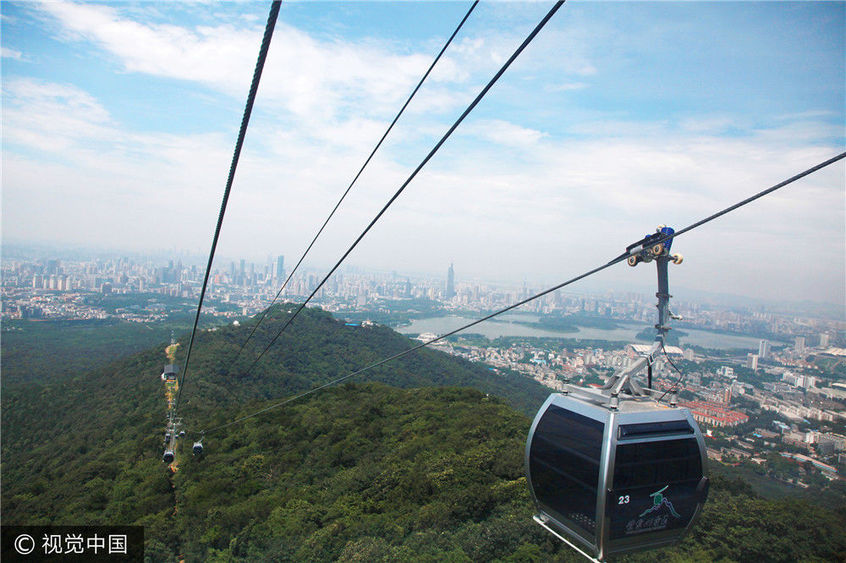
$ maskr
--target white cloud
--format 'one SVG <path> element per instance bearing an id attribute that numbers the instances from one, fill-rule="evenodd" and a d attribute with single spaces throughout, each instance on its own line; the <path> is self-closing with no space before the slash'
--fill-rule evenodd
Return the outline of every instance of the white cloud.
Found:
<path id="1" fill-rule="evenodd" d="M 483 120 L 474 122 L 465 127 L 464 134 L 468 134 L 475 135 L 491 142 L 506 146 L 511 146 L 530 147 L 537 144 L 544 137 L 548 135 L 544 132 L 524 127 L 502 120 Z"/>
<path id="2" fill-rule="evenodd" d="M 430 63 L 435 51 L 398 53 L 395 45 L 372 38 L 356 41 L 312 36 L 280 20 L 277 25 L 261 85 L 261 103 L 281 106 L 303 121 L 314 124 L 340 119 L 348 112 L 382 119 L 396 111 Z M 91 41 L 115 57 L 126 71 L 197 82 L 215 90 L 240 98 L 245 95 L 245 85 L 249 83 L 262 33 L 262 21 L 190 28 L 158 23 L 144 23 L 127 18 L 118 7 L 57 1 L 40 4 L 40 13 L 61 28 L 68 37 Z M 473 94 L 510 55 L 534 24 L 526 21 L 523 29 L 490 29 L 474 27 L 456 40 L 438 63 L 409 110 L 413 113 L 448 112 L 460 107 L 467 95 L 460 94 L 470 83 Z M 533 45 L 531 57 L 524 53 L 510 72 L 551 72 L 558 76 L 589 76 L 598 72 L 585 53 L 582 40 L 584 30 L 569 28 L 563 31 L 550 25 L 536 42 L 556 42 L 553 53 Z M 565 81 L 555 87 L 560 90 L 582 89 L 586 84 L 578 81 Z"/>
<path id="3" fill-rule="evenodd" d="M 63 2 L 43 2 L 38 8 L 60 24 L 62 30 L 72 38 L 92 41 L 119 59 L 125 70 L 200 82 L 228 90 L 234 85 L 248 83 L 253 70 L 247 60 L 248 53 L 255 52 L 255 46 L 262 36 L 259 29 L 240 30 L 228 24 L 215 27 L 202 27 L 192 30 L 173 25 L 146 24 L 123 18 L 118 9 L 110 6 L 82 4 Z"/>
<path id="4" fill-rule="evenodd" d="M 319 40 L 281 21 L 277 25 L 269 53 L 261 87 L 262 103 L 279 104 L 300 118 L 323 121 L 337 118 L 338 112 L 351 106 L 378 115 L 397 106 L 411 89 L 431 61 L 430 54 L 392 54 L 386 45 L 365 41 L 354 43 L 332 39 Z M 41 11 L 59 23 L 66 32 L 93 42 L 117 58 L 127 71 L 198 82 L 216 90 L 239 98 L 244 96 L 252 74 L 263 28 L 260 24 L 243 27 L 227 24 L 189 28 L 163 24 L 146 24 L 124 18 L 116 7 L 49 1 L 41 5 Z M 466 79 L 456 63 L 447 56 L 442 59 L 430 78 L 434 84 Z M 442 108 L 450 98 L 440 92 L 440 100 L 428 106 Z"/>
<path id="5" fill-rule="evenodd" d="M 738 123 L 737 117 L 729 116 L 699 116 L 685 119 L 679 124 L 682 129 L 695 133 L 704 134 L 718 134 L 735 129 L 747 128 L 749 123 Z"/>
<path id="6" fill-rule="evenodd" d="M 22 52 L 6 47 L 0 47 L 0 53 L 2 56 L 2 58 L 8 58 L 16 60 L 22 60 Z"/>
<path id="7" fill-rule="evenodd" d="M 42 151 L 59 152 L 74 143 L 98 141 L 102 142 L 113 138 L 114 130 L 109 127 L 109 116 L 100 104 L 87 93 L 73 86 L 52 83 L 31 79 L 12 78 L 4 84 L 3 95 L 6 106 L 4 113 L 4 142 L 9 143 L 19 143 Z"/>
<path id="8" fill-rule="evenodd" d="M 561 92 L 581 90 L 587 88 L 589 85 L 585 82 L 565 82 L 567 83 L 552 84 L 545 86 L 545 90 L 552 92 Z"/>

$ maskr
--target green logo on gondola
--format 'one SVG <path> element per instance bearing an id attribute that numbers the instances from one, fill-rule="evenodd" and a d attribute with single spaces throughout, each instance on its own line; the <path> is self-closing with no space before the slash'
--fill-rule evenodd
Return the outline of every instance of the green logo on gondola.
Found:
<path id="1" fill-rule="evenodd" d="M 669 486 L 669 484 L 663 488 L 649 495 L 651 496 L 653 501 L 653 506 L 649 508 L 639 515 L 639 519 L 649 514 L 660 510 L 662 506 L 665 506 L 673 517 L 679 518 L 680 516 L 675 510 L 670 500 L 662 494 Z"/>

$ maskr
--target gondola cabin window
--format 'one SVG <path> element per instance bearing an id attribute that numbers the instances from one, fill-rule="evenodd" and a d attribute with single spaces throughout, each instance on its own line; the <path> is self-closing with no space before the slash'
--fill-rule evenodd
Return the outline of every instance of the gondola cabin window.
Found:
<path id="1" fill-rule="evenodd" d="M 591 543 L 595 543 L 597 497 L 604 426 L 601 422 L 551 404 L 536 428 L 532 442 L 531 473 L 532 483 L 537 501 L 545 510 L 563 524 L 572 526 L 574 530 L 583 534 Z"/>

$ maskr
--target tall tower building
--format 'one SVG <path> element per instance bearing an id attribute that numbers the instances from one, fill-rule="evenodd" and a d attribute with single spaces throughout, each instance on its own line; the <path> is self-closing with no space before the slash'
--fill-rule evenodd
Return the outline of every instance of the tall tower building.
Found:
<path id="1" fill-rule="evenodd" d="M 760 359 L 768 359 L 770 352 L 770 344 L 768 340 L 760 340 L 759 345 L 759 352 L 758 354 Z"/>
<path id="2" fill-rule="evenodd" d="M 796 352 L 799 353 L 804 353 L 805 349 L 805 338 L 801 336 L 796 336 L 795 339 L 794 347 Z"/>
<path id="3" fill-rule="evenodd" d="M 455 296 L 454 277 L 454 266 L 451 262 L 447 275 L 446 291 L 445 295 L 446 299 L 450 299 Z"/>
<path id="4" fill-rule="evenodd" d="M 830 335 L 826 333 L 822 333 L 821 335 L 820 333 L 820 341 L 819 346 L 822 348 L 826 348 L 829 346 L 830 340 Z"/>
<path id="5" fill-rule="evenodd" d="M 285 278 L 284 259 L 284 255 L 278 255 L 276 263 L 276 277 L 280 279 Z"/>

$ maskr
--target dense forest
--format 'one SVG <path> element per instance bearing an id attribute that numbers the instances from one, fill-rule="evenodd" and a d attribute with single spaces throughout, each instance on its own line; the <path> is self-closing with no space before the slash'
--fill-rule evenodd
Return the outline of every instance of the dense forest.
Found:
<path id="1" fill-rule="evenodd" d="M 11 320 L 3 322 L 1 357 L 3 385 L 26 382 L 55 382 L 66 377 L 79 376 L 114 359 L 145 350 L 170 340 L 171 325 L 133 323 L 110 319 L 94 320 L 30 321 Z"/>
<path id="2" fill-rule="evenodd" d="M 160 376 L 165 344 L 57 381 L 3 384 L 2 509 L 4 524 L 140 524 L 146 528 L 146 558 L 150 561 L 399 561 L 578 561 L 581 557 L 552 539 L 531 521 L 532 507 L 523 469 L 525 438 L 533 414 L 548 392 L 519 375 L 502 375 L 454 357 L 427 350 L 374 370 L 353 383 L 333 388 L 205 436 L 205 454 L 192 457 L 189 446 L 197 431 L 223 424 L 291 394 L 332 379 L 411 346 L 409 340 L 383 327 L 348 327 L 318 309 L 304 312 L 256 367 L 248 371 L 252 361 L 278 329 L 289 304 L 274 309 L 242 356 L 231 363 L 250 327 L 222 327 L 200 333 L 185 384 L 183 417 L 189 434 L 179 446 L 175 474 L 161 462 L 165 401 Z M 675 548 L 623 557 L 629 561 L 667 561 L 836 560 L 846 557 L 846 506 L 831 511 L 802 500 L 760 498 L 728 468 L 712 464 L 713 484 L 708 504 L 694 532 Z"/>

